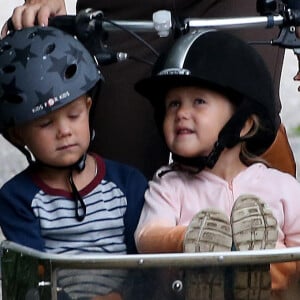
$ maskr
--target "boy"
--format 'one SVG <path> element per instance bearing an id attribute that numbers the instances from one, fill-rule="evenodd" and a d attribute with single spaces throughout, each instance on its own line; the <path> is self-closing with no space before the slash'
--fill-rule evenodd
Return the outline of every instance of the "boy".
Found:
<path id="1" fill-rule="evenodd" d="M 54 28 L 33 27 L 12 33 L 0 42 L 0 112 L 0 127 L 4 136 L 27 156 L 29 167 L 6 183 L 0 190 L 0 208 L 3 213 L 0 216 L 0 225 L 7 239 L 38 250 L 52 253 L 75 254 L 117 254 L 136 253 L 133 235 L 140 214 L 147 182 L 143 175 L 133 168 L 108 160 L 88 151 L 91 138 L 89 123 L 89 113 L 91 109 L 93 92 L 104 81 L 93 58 L 77 39 Z M 97 270 L 93 273 L 88 269 L 79 273 L 60 272 L 61 285 L 65 283 L 65 291 L 72 297 L 88 299 L 97 295 L 113 294 L 120 289 L 125 276 L 124 272 L 109 273 L 104 270 Z"/>

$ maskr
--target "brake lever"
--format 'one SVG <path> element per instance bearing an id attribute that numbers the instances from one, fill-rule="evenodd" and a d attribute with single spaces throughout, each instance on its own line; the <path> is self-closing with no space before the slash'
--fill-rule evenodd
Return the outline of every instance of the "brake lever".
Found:
<path id="1" fill-rule="evenodd" d="M 271 41 L 272 46 L 273 45 L 277 45 L 280 47 L 292 49 L 300 47 L 300 39 L 297 37 L 296 32 L 296 26 L 300 26 L 300 10 L 298 9 L 287 9 L 282 13 L 284 18 L 283 23 L 281 27 L 280 33 L 277 39 Z"/>
<path id="2" fill-rule="evenodd" d="M 272 45 L 276 45 L 283 48 L 290 48 L 288 49 L 300 48 L 300 40 L 296 35 L 296 30 L 294 26 L 289 26 L 291 27 L 283 27 L 281 30 L 279 35 L 277 39 L 271 41 L 271 42 Z"/>

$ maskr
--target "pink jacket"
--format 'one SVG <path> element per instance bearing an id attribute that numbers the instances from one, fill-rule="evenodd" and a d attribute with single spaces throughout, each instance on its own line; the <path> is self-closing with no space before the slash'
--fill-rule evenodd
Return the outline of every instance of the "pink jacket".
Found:
<path id="1" fill-rule="evenodd" d="M 246 169 L 236 176 L 230 184 L 226 181 L 215 175 L 207 171 L 203 171 L 195 175 L 179 171 L 174 171 L 167 173 L 161 177 L 157 175 L 168 167 L 161 168 L 150 182 L 149 187 L 145 195 L 145 203 L 135 235 L 137 245 L 139 246 L 139 239 L 144 230 L 153 225 L 160 226 L 173 227 L 179 225 L 187 226 L 194 215 L 201 210 L 209 208 L 213 208 L 221 211 L 230 217 L 231 211 L 235 201 L 241 194 L 252 194 L 258 196 L 269 206 L 278 222 L 279 235 L 278 236 L 277 248 L 297 246 L 300 246 L 300 184 L 295 178 L 290 175 L 268 167 L 260 163 L 256 163 Z"/>

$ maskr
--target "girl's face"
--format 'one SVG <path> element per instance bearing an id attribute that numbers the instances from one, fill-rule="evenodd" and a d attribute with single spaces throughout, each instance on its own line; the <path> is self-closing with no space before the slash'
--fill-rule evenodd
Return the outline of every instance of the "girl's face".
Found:
<path id="1" fill-rule="evenodd" d="M 37 159 L 47 164 L 57 166 L 67 166 L 77 162 L 80 157 L 86 152 L 90 142 L 89 117 L 89 112 L 92 102 L 91 98 L 84 95 L 67 105 L 47 115 L 37 119 L 23 126 L 16 129 L 15 135 L 22 144 L 26 145 Z"/>
<path id="2" fill-rule="evenodd" d="M 171 152 L 186 157 L 205 156 L 209 154 L 213 148 L 214 143 L 216 142 L 220 131 L 233 114 L 235 109 L 234 105 L 223 95 L 217 92 L 205 88 L 195 87 L 179 87 L 171 89 L 167 94 L 165 102 L 166 108 L 166 113 L 163 125 L 163 128 L 166 142 Z"/>

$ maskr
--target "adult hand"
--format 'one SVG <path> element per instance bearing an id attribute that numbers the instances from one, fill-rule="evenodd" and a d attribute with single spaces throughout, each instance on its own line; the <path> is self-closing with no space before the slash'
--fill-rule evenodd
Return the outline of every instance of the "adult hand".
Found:
<path id="1" fill-rule="evenodd" d="M 298 69 L 297 73 L 294 77 L 293 79 L 296 81 L 300 81 L 300 48 L 296 48 L 298 49 L 294 49 L 294 53 L 296 56 L 298 60 Z M 296 27 L 296 36 L 299 40 L 300 36 L 300 27 Z M 298 91 L 300 91 L 300 85 L 298 88 Z"/>
<path id="2" fill-rule="evenodd" d="M 293 79 L 296 81 L 300 81 L 300 59 L 299 55 L 297 55 L 298 63 L 298 70 L 296 74 Z M 298 90 L 300 93 L 300 86 L 298 86 Z"/>
<path id="3" fill-rule="evenodd" d="M 29 27 L 35 25 L 48 26 L 48 18 L 58 15 L 66 15 L 66 8 L 64 0 L 27 0 L 24 4 L 15 8 L 12 15 L 11 19 L 15 29 L 19 30 L 25 27 Z M 8 31 L 7 21 L 2 28 L 1 33 L 2 38 L 7 35 Z"/>

